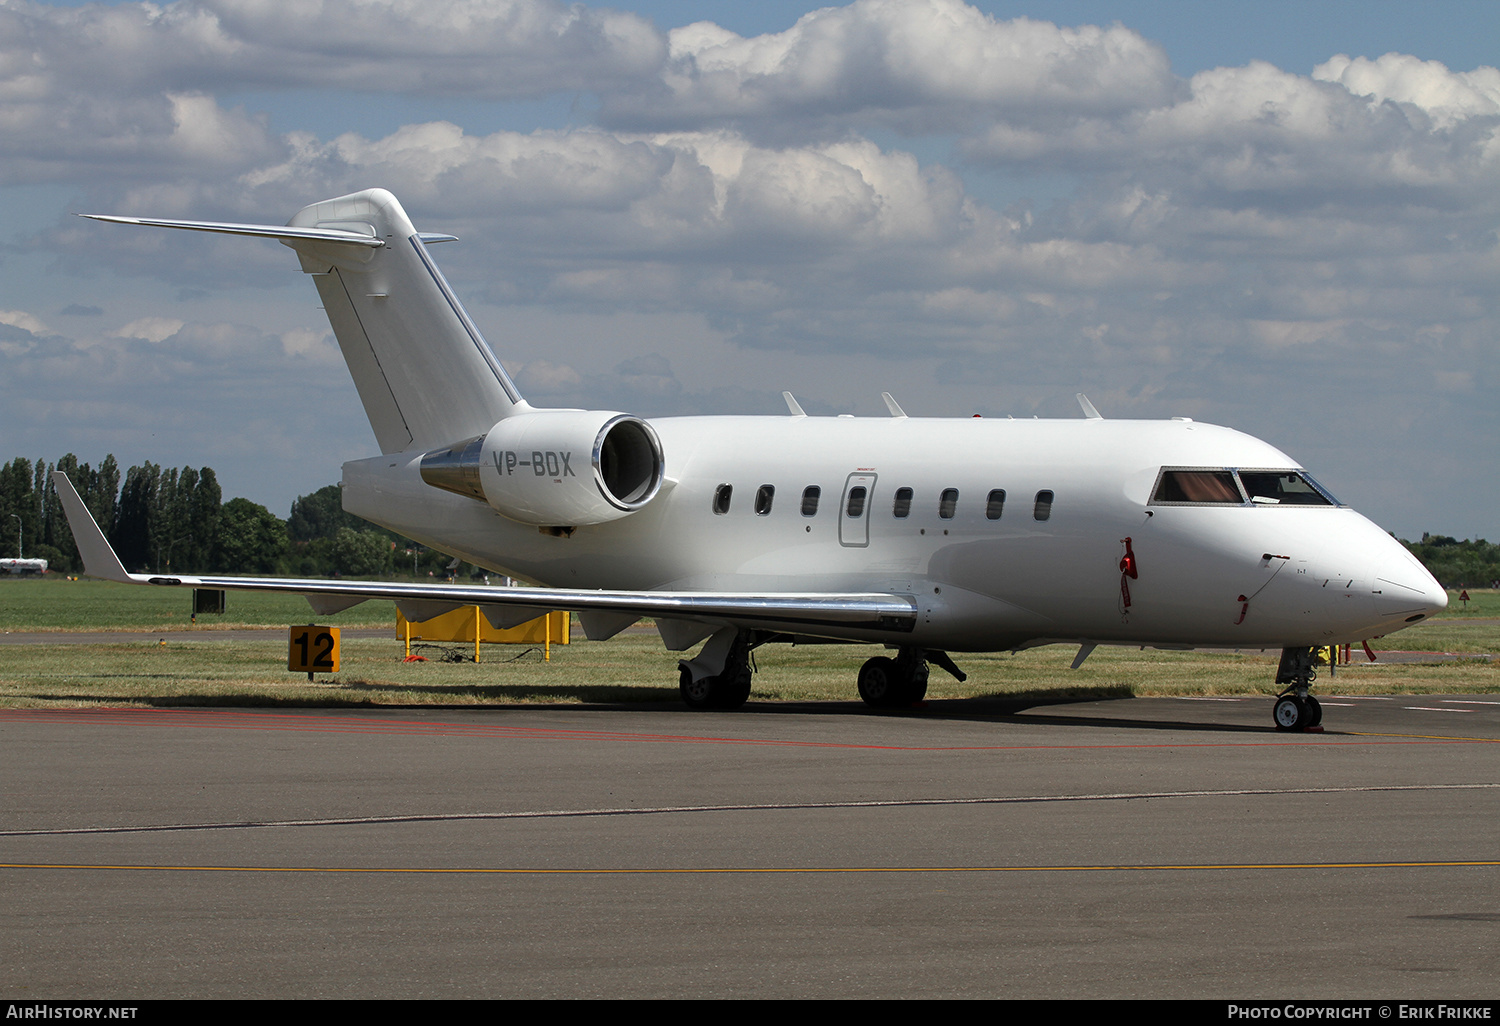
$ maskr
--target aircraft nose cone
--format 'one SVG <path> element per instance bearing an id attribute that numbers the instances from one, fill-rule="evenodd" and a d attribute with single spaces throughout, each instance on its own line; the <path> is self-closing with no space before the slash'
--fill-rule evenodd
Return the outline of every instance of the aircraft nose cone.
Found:
<path id="1" fill-rule="evenodd" d="M 1449 600 L 1446 592 L 1421 563 L 1404 548 L 1393 542 L 1377 559 L 1371 575 L 1373 596 L 1377 612 L 1384 616 L 1402 616 L 1410 622 L 1436 614 L 1446 608 Z"/>

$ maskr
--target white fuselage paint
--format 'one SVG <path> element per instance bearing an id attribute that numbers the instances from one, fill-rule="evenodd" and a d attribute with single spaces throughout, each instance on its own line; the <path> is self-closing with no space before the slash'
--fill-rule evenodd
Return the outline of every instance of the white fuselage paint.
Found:
<path id="1" fill-rule="evenodd" d="M 1437 582 L 1390 536 L 1347 506 L 1152 506 L 1150 495 L 1162 467 L 1294 469 L 1297 463 L 1267 443 L 1228 428 L 1184 421 L 1034 420 L 782 417 L 699 417 L 652 420 L 665 454 L 667 484 L 644 509 L 613 522 L 552 534 L 506 519 L 483 502 L 431 487 L 418 476 L 419 453 L 397 453 L 344 465 L 345 509 L 433 547 L 535 584 L 582 589 L 890 593 L 913 596 L 921 612 L 914 632 L 897 636 L 874 630 L 826 630 L 823 635 L 961 651 L 991 651 L 1053 641 L 1273 648 L 1351 641 L 1382 634 L 1443 608 L 1447 599 Z M 851 475 L 869 490 L 861 523 L 848 520 L 843 505 Z M 1138 563 L 1127 608 L 1121 592 L 1121 563 L 1127 537 Z M 1007 491 L 1002 517 L 988 520 L 985 500 L 993 488 Z M 809 484 L 822 488 L 816 516 L 801 515 L 802 493 Z M 900 487 L 914 490 L 908 517 L 893 517 L 893 496 Z M 1055 496 L 1047 521 L 1033 518 L 1034 497 L 1044 489 Z M 939 496 L 950 487 L 960 492 L 953 518 L 939 517 Z M 763 484 L 776 488 L 771 511 L 758 516 L 754 497 Z M 728 512 L 714 513 L 715 489 L 734 486 Z"/>

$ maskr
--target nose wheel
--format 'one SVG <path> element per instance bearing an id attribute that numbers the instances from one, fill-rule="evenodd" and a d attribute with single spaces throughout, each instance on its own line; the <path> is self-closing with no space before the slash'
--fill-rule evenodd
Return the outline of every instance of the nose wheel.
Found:
<path id="1" fill-rule="evenodd" d="M 1283 650 L 1275 682 L 1285 688 L 1278 696 L 1273 707 L 1273 721 L 1278 732 L 1299 732 L 1312 730 L 1321 726 L 1322 712 L 1320 703 L 1308 691 L 1316 677 L 1314 666 L 1315 650 L 1311 648 L 1287 648 Z"/>
<path id="2" fill-rule="evenodd" d="M 1302 696 L 1288 694 L 1278 697 L 1273 709 L 1273 717 L 1277 730 L 1290 732 L 1307 730 L 1321 725 L 1322 717 L 1321 704 L 1312 695 Z"/>

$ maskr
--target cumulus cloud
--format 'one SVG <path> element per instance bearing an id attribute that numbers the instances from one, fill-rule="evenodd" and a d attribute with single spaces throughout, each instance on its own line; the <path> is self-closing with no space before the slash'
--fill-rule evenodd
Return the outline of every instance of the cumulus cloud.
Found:
<path id="1" fill-rule="evenodd" d="M 1077 169 L 1092 165 L 1096 173 L 1128 174 L 1132 179 L 1219 202 L 1227 195 L 1240 208 L 1269 200 L 1278 205 L 1342 204 L 1351 212 L 1383 194 L 1386 201 L 1468 202 L 1489 191 L 1500 164 L 1500 112 L 1486 113 L 1478 91 L 1468 90 L 1475 112 L 1458 115 L 1458 105 L 1431 108 L 1444 116 L 1428 118 L 1423 111 L 1351 92 L 1343 82 L 1299 76 L 1259 61 L 1242 67 L 1213 69 L 1191 77 L 1184 95 L 1168 105 L 1135 111 L 1114 119 L 1080 118 L 1044 129 L 1002 123 L 990 126 L 961 143 L 968 159 L 995 166 Z M 1460 78 L 1439 67 L 1426 69 L 1430 96 L 1445 95 L 1445 87 L 1460 91 Z"/>
<path id="2" fill-rule="evenodd" d="M 1314 69 L 1311 77 L 1316 80 L 1339 83 L 1355 96 L 1366 96 L 1376 103 L 1392 102 L 1411 106 L 1425 113 L 1438 128 L 1448 128 L 1465 119 L 1500 115 L 1500 69 L 1483 67 L 1467 72 L 1453 72 L 1440 62 L 1392 52 L 1375 59 L 1339 54 Z"/>
<path id="3" fill-rule="evenodd" d="M 114 334 L 124 338 L 137 338 L 152 342 L 160 342 L 174 335 L 183 328 L 184 323 L 181 319 L 157 317 L 148 317 L 135 320 L 120 327 Z"/>
<path id="4" fill-rule="evenodd" d="M 186 83 L 213 82 L 217 88 L 342 88 L 384 92 L 414 91 L 498 99 L 539 96 L 558 90 L 600 89 L 653 72 L 665 56 L 665 42 L 650 21 L 633 14 L 547 0 L 330 0 L 293 4 L 262 0 L 178 0 L 168 4 L 138 3 L 61 8 L 17 0 L 0 9 L 0 35 L 15 42 L 0 70 L 1 97 L 22 98 L 45 94 L 67 81 L 86 91 L 105 90 L 135 94 L 176 92 Z"/>
<path id="5" fill-rule="evenodd" d="M 19 0 L 0 7 L 0 171 L 8 182 L 69 180 L 107 160 L 116 175 L 157 176 L 222 173 L 276 160 L 286 141 L 269 134 L 263 118 L 218 105 L 213 93 L 243 89 L 340 89 L 467 96 L 493 100 L 608 88 L 652 74 L 665 57 L 665 42 L 651 23 L 635 15 L 543 0 L 320 0 L 316 3 L 289 4 L 250 0 L 181 0 L 167 4 L 135 3 L 59 8 Z"/>
<path id="6" fill-rule="evenodd" d="M 1122 26 L 1065 28 L 1024 18 L 1002 23 L 957 0 L 859 0 L 847 7 L 821 9 L 805 15 L 788 31 L 746 39 L 711 23 L 696 23 L 669 32 L 669 59 L 660 79 L 648 88 L 604 96 L 602 116 L 606 124 L 653 128 L 690 127 L 730 120 L 759 132 L 805 131 L 809 122 L 826 128 L 830 119 L 869 118 L 921 133 L 958 129 L 974 119 L 1006 114 L 1024 120 L 1060 113 L 1097 114 L 1159 104 L 1176 86 L 1163 50 Z"/>
<path id="7" fill-rule="evenodd" d="M 29 312 L 18 310 L 0 310 L 0 324 L 8 325 L 17 328 L 26 333 L 39 336 L 52 334 L 51 330 L 38 318 Z"/>

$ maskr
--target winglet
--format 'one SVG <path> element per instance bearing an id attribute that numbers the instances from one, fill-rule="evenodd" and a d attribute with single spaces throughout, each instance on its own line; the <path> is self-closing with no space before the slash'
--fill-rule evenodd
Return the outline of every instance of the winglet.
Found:
<path id="1" fill-rule="evenodd" d="M 1100 420 L 1104 419 L 1094 406 L 1083 393 L 1077 393 L 1076 398 L 1079 404 L 1082 409 L 1086 419 L 1093 420 Z"/>
<path id="2" fill-rule="evenodd" d="M 134 583 L 66 474 L 61 471 L 53 471 L 54 484 L 76 543 L 84 562 L 86 575 L 126 583 Z"/>
<path id="3" fill-rule="evenodd" d="M 904 411 L 889 392 L 882 392 L 881 396 L 890 413 L 891 417 L 899 419 L 908 419 Z"/>
<path id="4" fill-rule="evenodd" d="M 806 417 L 807 415 L 790 391 L 783 391 L 782 396 L 788 407 L 791 416 L 796 417 Z"/>

